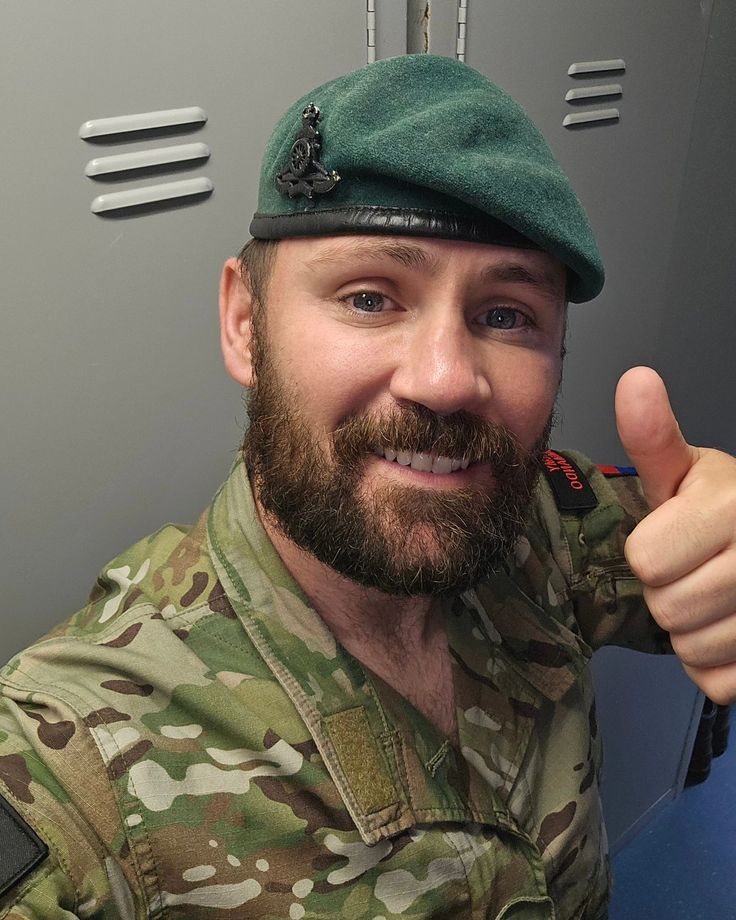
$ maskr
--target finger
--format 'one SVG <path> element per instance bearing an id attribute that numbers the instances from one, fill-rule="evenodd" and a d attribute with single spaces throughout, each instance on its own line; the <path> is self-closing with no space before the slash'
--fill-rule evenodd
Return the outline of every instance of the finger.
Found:
<path id="1" fill-rule="evenodd" d="M 731 546 L 685 576 L 661 587 L 644 587 L 644 597 L 648 608 L 659 625 L 668 632 L 677 633 L 695 629 L 712 624 L 736 612 L 736 584 L 733 579 L 736 568 L 736 548 Z"/>
<path id="2" fill-rule="evenodd" d="M 676 494 L 680 484 L 698 457 L 697 449 L 688 445 L 681 433 L 671 408 L 665 385 L 657 373 L 649 367 L 635 367 L 624 373 L 618 383 L 615 400 L 616 422 L 622 445 L 637 471 L 648 503 L 654 509 Z"/>
<path id="3" fill-rule="evenodd" d="M 671 634 L 670 639 L 674 650 L 683 663 L 695 668 L 711 668 L 736 663 L 736 630 L 731 616 L 701 628 L 683 633 Z"/>
<path id="4" fill-rule="evenodd" d="M 681 494 L 659 506 L 640 522 L 626 540 L 624 551 L 627 561 L 634 572 L 644 584 L 654 587 L 668 584 L 692 572 L 732 545 L 734 538 L 733 518 L 723 509 L 711 506 L 707 498 L 700 498 L 699 490 L 693 489 L 687 494 Z M 730 574 L 733 581 L 734 568 Z"/>
<path id="5" fill-rule="evenodd" d="M 684 665 L 684 669 L 690 678 L 711 700 L 720 705 L 728 705 L 736 701 L 736 664 L 729 664 L 710 668 L 701 668 Z"/>

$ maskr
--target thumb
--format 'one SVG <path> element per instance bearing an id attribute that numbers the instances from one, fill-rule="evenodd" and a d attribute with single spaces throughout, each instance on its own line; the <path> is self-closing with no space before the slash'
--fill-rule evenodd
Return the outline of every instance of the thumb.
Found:
<path id="1" fill-rule="evenodd" d="M 664 382 L 653 369 L 641 366 L 629 369 L 619 380 L 615 398 L 616 422 L 620 439 L 627 454 L 638 472 L 648 504 L 653 509 L 677 494 L 679 486 L 698 457 L 698 449 L 686 444 L 672 410 Z"/>

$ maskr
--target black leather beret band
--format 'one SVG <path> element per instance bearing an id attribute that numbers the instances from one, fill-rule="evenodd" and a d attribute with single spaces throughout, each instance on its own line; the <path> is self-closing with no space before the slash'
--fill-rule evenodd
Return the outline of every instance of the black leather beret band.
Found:
<path id="1" fill-rule="evenodd" d="M 482 215 L 478 218 L 460 213 L 379 206 L 352 207 L 314 210 L 278 215 L 255 214 L 249 227 L 251 236 L 261 239 L 279 239 L 300 236 L 324 236 L 336 234 L 364 233 L 434 237 L 539 250 L 541 247 L 509 226 L 493 218 Z"/>

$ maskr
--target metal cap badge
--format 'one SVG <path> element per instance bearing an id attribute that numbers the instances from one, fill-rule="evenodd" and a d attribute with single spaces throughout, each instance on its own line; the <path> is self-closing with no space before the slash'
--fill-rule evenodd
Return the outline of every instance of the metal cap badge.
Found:
<path id="1" fill-rule="evenodd" d="M 320 110 L 315 104 L 309 104 L 302 112 L 302 127 L 298 136 L 291 148 L 287 168 L 276 177 L 276 186 L 281 193 L 293 198 L 301 194 L 312 200 L 315 194 L 323 194 L 332 190 L 340 180 L 340 176 L 333 170 L 329 173 L 319 161 L 321 145 L 321 135 L 316 125 L 320 115 Z"/>

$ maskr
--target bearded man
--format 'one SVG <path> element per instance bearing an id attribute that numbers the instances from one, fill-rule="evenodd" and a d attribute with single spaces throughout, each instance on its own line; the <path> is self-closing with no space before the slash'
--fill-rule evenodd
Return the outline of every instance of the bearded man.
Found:
<path id="1" fill-rule="evenodd" d="M 599 745 L 588 659 L 605 642 L 680 654 L 692 678 L 719 702 L 736 696 L 736 578 L 731 560 L 736 517 L 736 461 L 720 452 L 686 445 L 672 415 L 661 380 L 646 368 L 630 370 L 618 385 L 617 418 L 624 445 L 639 469 L 600 470 L 582 455 L 547 450 L 564 358 L 567 304 L 591 300 L 603 285 L 603 271 L 585 213 L 536 128 L 513 99 L 472 69 L 447 58 L 419 54 L 382 61 L 312 90 L 279 120 L 265 154 L 251 242 L 224 266 L 220 289 L 221 342 L 227 370 L 249 391 L 249 426 L 240 456 L 210 507 L 190 530 L 169 525 L 109 563 L 84 610 L 9 663 L 0 676 L 0 917 L 373 918 L 410 917 L 599 920 L 606 917 L 610 875 L 598 793 Z"/>

